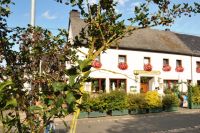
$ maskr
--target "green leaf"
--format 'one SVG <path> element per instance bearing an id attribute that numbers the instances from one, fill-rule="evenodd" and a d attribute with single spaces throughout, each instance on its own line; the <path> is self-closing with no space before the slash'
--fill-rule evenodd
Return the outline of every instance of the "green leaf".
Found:
<path id="1" fill-rule="evenodd" d="M 84 61 L 80 60 L 78 61 L 80 69 L 82 72 L 90 70 L 91 66 L 90 63 L 91 65 L 91 59 L 87 59 L 83 60 Z"/>
<path id="2" fill-rule="evenodd" d="M 73 94 L 73 92 L 67 92 L 66 96 L 66 100 L 68 104 L 71 104 L 75 102 L 76 100 L 76 99 Z"/>
<path id="3" fill-rule="evenodd" d="M 15 107 L 17 106 L 17 100 L 14 98 L 9 99 L 6 103 L 6 107 L 10 106 Z"/>
<path id="4" fill-rule="evenodd" d="M 55 92 L 59 91 L 63 91 L 66 85 L 64 82 L 54 82 L 52 85 L 53 89 Z"/>
<path id="5" fill-rule="evenodd" d="M 1 91 L 6 87 L 12 85 L 13 83 L 13 82 L 9 80 L 1 83 L 0 84 L 0 91 Z"/>

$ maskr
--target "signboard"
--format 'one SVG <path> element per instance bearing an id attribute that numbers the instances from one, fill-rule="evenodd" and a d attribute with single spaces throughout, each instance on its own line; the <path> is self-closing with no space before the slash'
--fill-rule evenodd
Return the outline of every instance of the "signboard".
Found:
<path id="1" fill-rule="evenodd" d="M 145 75 L 160 75 L 161 72 L 159 71 L 150 71 L 138 70 L 134 70 L 134 75 L 144 74 Z"/>

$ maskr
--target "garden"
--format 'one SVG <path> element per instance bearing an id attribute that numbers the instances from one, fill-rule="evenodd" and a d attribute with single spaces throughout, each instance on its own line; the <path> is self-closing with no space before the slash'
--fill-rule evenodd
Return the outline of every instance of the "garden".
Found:
<path id="1" fill-rule="evenodd" d="M 116 116 L 128 115 L 128 114 L 132 115 L 141 114 L 152 113 L 156 113 L 164 111 L 168 112 L 177 111 L 180 104 L 180 100 L 179 100 L 178 96 L 173 93 L 169 94 L 165 94 L 165 96 L 160 96 L 157 91 L 150 91 L 146 93 L 134 94 L 128 94 L 123 91 L 116 90 L 109 93 L 105 93 L 93 96 L 92 94 L 86 93 L 83 96 L 83 100 L 81 104 L 79 106 L 81 110 L 81 112 L 79 118 L 87 118 L 107 116 L 107 115 Z"/>

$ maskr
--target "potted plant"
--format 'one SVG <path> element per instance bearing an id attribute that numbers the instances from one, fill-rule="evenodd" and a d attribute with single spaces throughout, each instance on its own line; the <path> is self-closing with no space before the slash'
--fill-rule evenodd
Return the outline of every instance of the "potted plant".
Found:
<path id="1" fill-rule="evenodd" d="M 88 93 L 84 93 L 82 97 L 82 102 L 79 106 L 80 110 L 79 119 L 82 118 L 87 118 L 88 117 L 88 113 L 90 110 L 90 106 L 89 102 L 90 96 Z"/>
<path id="2" fill-rule="evenodd" d="M 199 65 L 196 69 L 196 72 L 199 73 L 200 73 L 200 67 Z"/>
<path id="3" fill-rule="evenodd" d="M 106 95 L 108 96 L 105 97 L 105 101 L 107 104 L 108 109 L 108 113 L 114 116 L 119 115 L 126 115 L 128 114 L 127 103 L 127 96 L 125 92 L 123 91 L 115 90 L 117 91 L 113 91 Z"/>
<path id="4" fill-rule="evenodd" d="M 92 63 L 92 67 L 97 68 L 101 68 L 102 65 L 100 61 L 96 60 L 95 59 Z"/>
<path id="5" fill-rule="evenodd" d="M 185 69 L 181 66 L 177 66 L 175 70 L 177 71 L 175 72 L 183 72 L 184 70 Z"/>
<path id="6" fill-rule="evenodd" d="M 151 71 L 152 70 L 152 66 L 149 62 L 148 64 L 144 64 L 144 70 L 147 71 Z"/>
<path id="7" fill-rule="evenodd" d="M 162 70 L 167 72 L 171 71 L 171 66 L 167 64 L 163 65 L 163 66 Z"/>
<path id="8" fill-rule="evenodd" d="M 147 104 L 147 108 L 148 108 L 150 113 L 155 113 L 163 111 L 162 110 L 162 102 L 161 97 L 158 93 L 157 91 L 148 91 L 145 96 L 145 99 Z"/>
<path id="9" fill-rule="evenodd" d="M 127 63 L 125 62 L 121 62 L 118 64 L 118 68 L 122 70 L 126 70 L 128 67 Z"/>
<path id="10" fill-rule="evenodd" d="M 163 107 L 165 111 L 169 112 L 173 111 L 177 111 L 178 109 L 179 104 L 179 100 L 177 96 L 173 94 L 167 94 L 163 97 L 162 101 Z"/>
<path id="11" fill-rule="evenodd" d="M 189 89 L 191 89 L 190 92 L 191 93 L 190 96 L 189 108 L 194 109 L 200 109 L 200 87 L 198 86 L 194 86 Z"/>
<path id="12" fill-rule="evenodd" d="M 129 114 L 133 115 L 138 114 L 138 112 L 139 106 L 137 101 L 141 100 L 140 99 L 139 96 L 140 98 L 140 94 L 129 94 L 128 97 L 128 106 Z"/>

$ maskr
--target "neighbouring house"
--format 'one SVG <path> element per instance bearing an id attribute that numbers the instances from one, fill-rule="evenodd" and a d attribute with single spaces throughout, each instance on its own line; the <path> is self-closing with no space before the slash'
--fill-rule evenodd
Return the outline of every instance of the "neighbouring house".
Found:
<path id="1" fill-rule="evenodd" d="M 150 29 L 146 28 L 148 29 L 137 30 L 131 35 L 122 39 L 117 49 L 113 47 L 109 49 L 104 53 L 101 54 L 95 61 L 92 69 L 98 69 L 90 75 L 93 79 L 91 83 L 86 83 L 85 89 L 86 91 L 95 92 L 103 91 L 106 92 L 117 89 L 124 89 L 127 93 L 134 92 L 145 92 L 156 89 L 162 94 L 165 89 L 172 88 L 175 86 L 178 86 L 179 90 L 185 92 L 187 91 L 187 83 L 196 84 L 200 84 L 200 37 L 196 36 L 180 34 L 168 31 L 162 31 Z M 75 10 L 70 11 L 69 34 L 69 40 L 72 41 L 76 35 L 78 35 L 82 28 L 86 25 L 80 17 L 80 13 Z M 101 69 L 111 70 L 117 72 L 118 74 L 113 73 L 108 71 L 101 70 Z M 85 56 L 80 54 L 80 58 L 84 58 Z M 88 49 L 83 49 L 81 50 L 85 51 Z"/>

